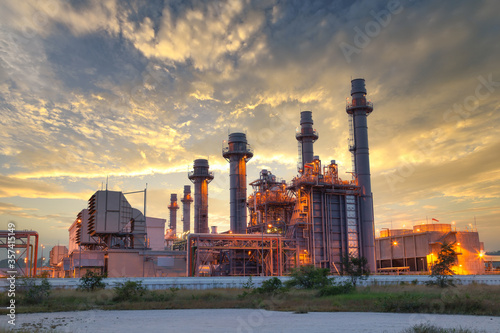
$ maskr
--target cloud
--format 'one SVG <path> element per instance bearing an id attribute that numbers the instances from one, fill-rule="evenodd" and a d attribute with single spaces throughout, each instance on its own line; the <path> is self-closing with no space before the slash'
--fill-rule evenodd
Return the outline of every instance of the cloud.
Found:
<path id="1" fill-rule="evenodd" d="M 28 198 L 42 198 L 65 199 L 84 199 L 86 195 L 85 193 L 77 193 L 63 190 L 63 187 L 49 182 L 45 182 L 40 180 L 22 179 L 19 178 L 0 175 L 0 197 L 16 197 L 16 196 Z"/>
<path id="2" fill-rule="evenodd" d="M 0 13 L 0 169 L 0 196 L 87 198 L 98 180 L 112 174 L 122 187 L 141 188 L 147 182 L 158 191 L 151 214 L 166 215 L 159 199 L 188 182 L 185 174 L 195 158 L 208 158 L 220 181 L 213 181 L 213 219 L 222 225 L 227 209 L 227 163 L 221 156 L 221 146 L 229 131 L 244 131 L 256 154 L 248 165 L 248 175 L 258 176 L 258 167 L 271 167 L 274 174 L 289 180 L 295 175 L 297 154 L 295 135 L 300 110 L 311 110 L 320 139 L 315 143 L 315 152 L 323 161 L 338 160 L 342 174 L 351 170 L 351 157 L 346 145 L 349 134 L 345 102 L 350 92 L 350 77 L 365 77 L 369 96 L 376 108 L 368 119 L 373 186 L 377 220 L 421 220 L 421 212 L 434 205 L 439 212 L 456 209 L 456 200 L 480 207 L 499 197 L 498 138 L 500 77 L 497 62 L 500 46 L 497 42 L 499 4 L 495 2 L 467 3 L 401 1 L 402 9 L 374 34 L 365 32 L 367 24 L 379 21 L 372 15 L 388 8 L 385 1 L 345 3 L 340 1 L 202 1 L 150 2 L 146 5 L 137 1 L 53 1 L 49 2 L 29 1 L 3 1 Z M 348 60 L 339 45 L 346 42 L 359 48 Z M 354 45 L 357 31 L 363 31 L 369 39 L 365 46 Z M 494 82 L 478 88 L 482 80 Z"/>
<path id="3" fill-rule="evenodd" d="M 37 209 L 22 207 L 11 204 L 5 203 L 0 203 L 0 214 L 29 219 L 48 220 L 61 218 L 61 215 L 55 214 L 39 214 L 35 213 Z"/>

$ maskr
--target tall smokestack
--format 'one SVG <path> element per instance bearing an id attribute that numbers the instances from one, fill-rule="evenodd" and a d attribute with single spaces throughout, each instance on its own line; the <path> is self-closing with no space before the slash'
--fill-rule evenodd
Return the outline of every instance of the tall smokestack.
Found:
<path id="1" fill-rule="evenodd" d="M 246 139 L 246 134 L 242 133 L 231 133 L 229 136 L 228 145 L 223 148 L 223 156 L 230 164 L 230 230 L 234 233 L 245 233 L 247 222 L 246 191 L 247 193 L 246 172 L 246 164 L 253 156 L 253 152 Z"/>
<path id="2" fill-rule="evenodd" d="M 371 186 L 371 182 L 369 156 L 367 117 L 373 110 L 373 104 L 366 101 L 366 91 L 364 79 L 355 79 L 351 81 L 351 91 L 352 101 L 346 106 L 346 112 L 352 116 L 352 121 L 354 140 L 351 150 L 354 155 L 355 172 L 361 191 L 360 205 L 361 219 L 361 225 L 362 255 L 367 258 L 369 267 L 372 272 L 376 272 L 376 266 L 374 240 L 374 224 L 373 201 Z"/>
<path id="3" fill-rule="evenodd" d="M 191 186 L 189 185 L 185 185 L 184 188 L 184 195 L 181 201 L 183 205 L 183 232 L 185 233 L 189 231 L 190 231 L 190 206 L 193 201 L 193 200 L 191 196 Z"/>
<path id="4" fill-rule="evenodd" d="M 170 203 L 171 204 L 167 207 L 170 211 L 170 218 L 169 229 L 171 229 L 173 235 L 176 235 L 177 219 L 177 210 L 179 209 L 177 201 L 177 194 L 171 194 Z"/>
<path id="5" fill-rule="evenodd" d="M 298 168 L 303 172 L 305 163 L 312 163 L 314 155 L 313 144 L 318 138 L 318 134 L 313 128 L 312 111 L 302 111 L 300 123 L 301 127 L 300 132 L 296 132 L 296 138 L 299 143 L 299 157 Z"/>
<path id="6" fill-rule="evenodd" d="M 207 159 L 196 159 L 194 162 L 194 170 L 188 174 L 188 178 L 193 182 L 195 187 L 194 192 L 195 192 L 194 209 L 195 214 L 194 221 L 194 233 L 209 233 L 208 222 L 208 184 L 214 179 L 213 173 L 209 171 L 209 164 Z"/>

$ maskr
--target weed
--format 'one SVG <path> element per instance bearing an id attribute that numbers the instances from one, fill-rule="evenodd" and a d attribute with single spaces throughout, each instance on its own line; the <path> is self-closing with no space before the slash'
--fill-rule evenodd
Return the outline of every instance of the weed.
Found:
<path id="1" fill-rule="evenodd" d="M 252 276 L 250 276 L 247 282 L 244 283 L 243 286 L 244 289 L 254 289 L 255 287 L 255 285 L 252 280 Z"/>
<path id="2" fill-rule="evenodd" d="M 169 289 L 172 295 L 175 295 L 176 292 L 180 290 L 179 288 L 175 287 L 170 287 Z"/>

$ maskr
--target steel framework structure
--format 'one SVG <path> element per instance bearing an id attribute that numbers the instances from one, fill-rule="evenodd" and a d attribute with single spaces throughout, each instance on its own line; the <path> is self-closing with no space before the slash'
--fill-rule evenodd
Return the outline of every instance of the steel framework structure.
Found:
<path id="1" fill-rule="evenodd" d="M 9 245 L 9 237 L 15 237 L 15 243 L 14 248 L 18 248 L 25 249 L 18 256 L 16 252 L 15 263 L 15 267 L 10 266 L 8 271 L 14 271 L 16 267 L 20 269 L 23 275 L 35 278 L 37 270 L 38 248 L 38 243 L 39 237 L 37 232 L 33 231 L 15 231 L 12 233 L 5 230 L 0 230 L 0 248 L 10 249 L 7 251 L 13 251 Z M 19 263 L 19 259 L 24 256 L 25 260 L 25 270 Z M 32 237 L 34 237 L 34 250 L 33 247 Z"/>
<path id="2" fill-rule="evenodd" d="M 252 275 L 279 276 L 297 266 L 298 260 L 296 247 L 293 241 L 276 234 L 190 234 L 187 239 L 187 276 L 200 276 L 204 275 L 215 276 L 221 275 L 240 276 Z"/>

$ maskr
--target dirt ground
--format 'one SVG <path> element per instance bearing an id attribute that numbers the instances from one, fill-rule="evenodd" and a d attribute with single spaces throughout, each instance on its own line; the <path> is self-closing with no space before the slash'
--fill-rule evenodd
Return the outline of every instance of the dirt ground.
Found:
<path id="1" fill-rule="evenodd" d="M 452 328 L 469 328 L 491 332 L 500 332 L 500 317 L 449 315 L 382 313 L 322 313 L 314 312 L 301 314 L 250 309 L 201 309 L 199 310 L 175 310 L 95 311 L 25 314 L 17 315 L 16 327 L 31 330 L 35 328 L 60 332 L 211 332 L 230 332 L 241 333 L 264 332 L 304 332 L 308 333 L 319 332 L 399 332 L 422 322 L 441 327 Z M 1 326 L 8 327 L 6 322 L 2 321 Z"/>

